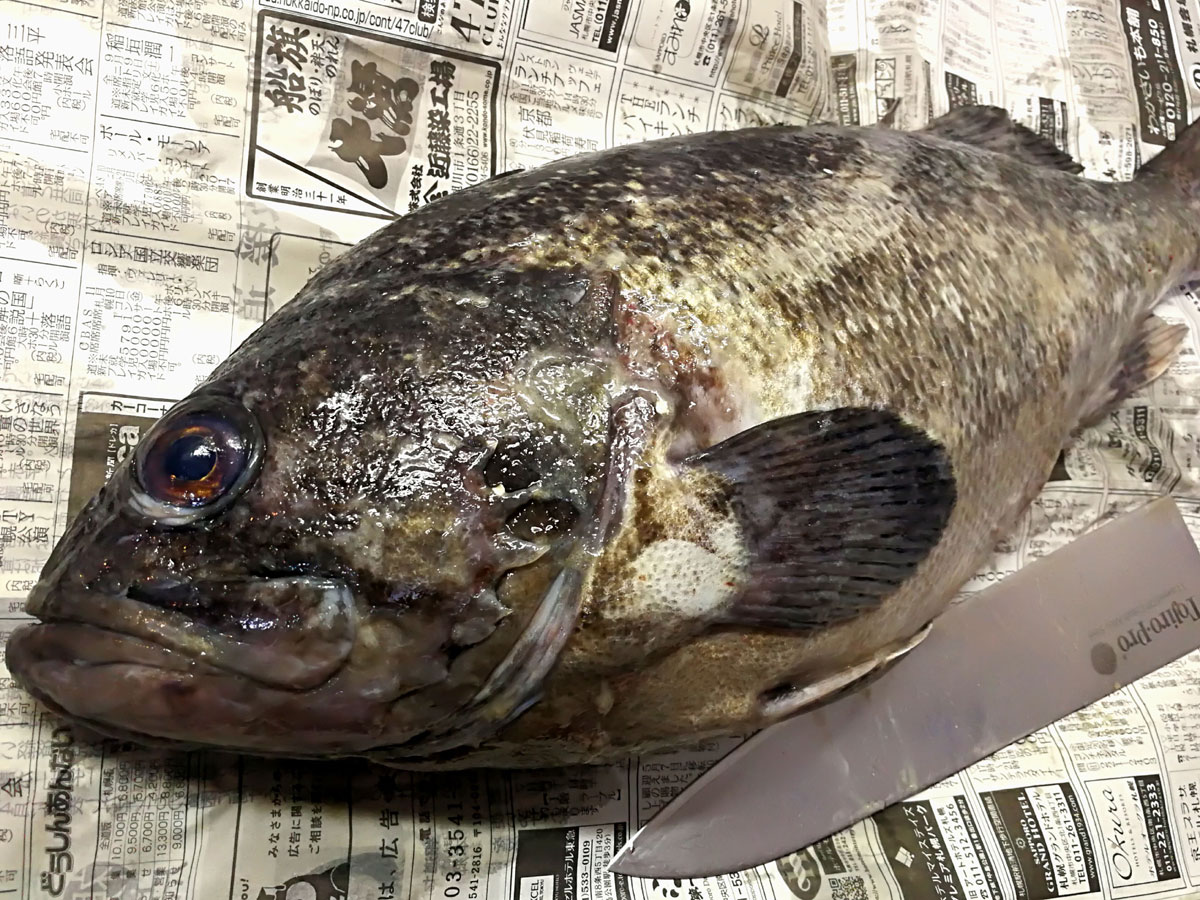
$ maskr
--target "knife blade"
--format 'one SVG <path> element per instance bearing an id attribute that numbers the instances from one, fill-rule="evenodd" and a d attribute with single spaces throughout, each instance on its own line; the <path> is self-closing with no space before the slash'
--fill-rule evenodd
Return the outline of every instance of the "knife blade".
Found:
<path id="1" fill-rule="evenodd" d="M 926 638 L 869 687 L 769 727 L 744 742 L 678 795 L 628 841 L 609 866 L 611 873 L 654 878 L 697 878 L 746 870 L 803 849 L 929 787 L 1200 647 L 1200 553 L 1172 499 L 1155 500 L 1077 539 L 942 613 Z"/>

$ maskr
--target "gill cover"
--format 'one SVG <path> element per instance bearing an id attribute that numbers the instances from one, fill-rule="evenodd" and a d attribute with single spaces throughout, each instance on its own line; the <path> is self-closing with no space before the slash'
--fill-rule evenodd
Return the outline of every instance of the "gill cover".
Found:
<path id="1" fill-rule="evenodd" d="M 433 756 L 475 746 L 515 719 L 539 699 L 542 686 L 575 628 L 582 601 L 583 587 L 593 563 L 620 522 L 635 462 L 650 440 L 656 413 L 653 399 L 639 391 L 633 391 L 615 401 L 609 417 L 609 450 L 601 496 L 596 514 L 545 593 L 514 646 L 469 703 L 414 742 L 373 752 L 371 756 L 392 761 Z"/>

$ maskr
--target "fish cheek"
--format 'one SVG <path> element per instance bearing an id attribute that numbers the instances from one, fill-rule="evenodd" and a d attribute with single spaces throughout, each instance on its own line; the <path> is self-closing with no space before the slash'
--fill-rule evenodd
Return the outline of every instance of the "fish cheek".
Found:
<path id="1" fill-rule="evenodd" d="M 448 597 L 430 599 L 425 610 L 375 610 L 366 627 L 373 634 L 369 649 L 357 650 L 353 663 L 361 668 L 371 654 L 377 658 L 376 669 L 394 671 L 397 686 L 390 690 L 385 732 L 397 743 L 413 738 L 451 712 L 466 707 L 512 652 L 536 611 L 538 604 L 562 569 L 561 553 L 550 552 L 532 562 L 505 572 L 498 577 L 494 588 L 482 588 L 464 606 Z"/>
<path id="2" fill-rule="evenodd" d="M 636 470 L 630 485 L 631 503 L 625 522 L 597 562 L 583 616 L 584 626 L 572 647 L 568 664 L 609 669 L 643 664 L 647 658 L 677 645 L 704 629 L 725 610 L 745 576 L 746 554 L 739 525 L 727 502 L 726 491 L 710 473 L 693 470 L 680 471 L 659 463 Z"/>
<path id="3" fill-rule="evenodd" d="M 515 643 L 539 600 L 546 592 L 561 569 L 562 560 L 555 554 L 503 573 L 497 580 L 494 596 L 496 604 L 503 612 L 490 622 L 487 636 L 468 645 L 460 645 L 456 650 L 453 663 L 456 675 L 461 678 L 469 675 L 482 683 L 503 660 Z"/>
<path id="4" fill-rule="evenodd" d="M 354 668 L 392 674 L 394 695 L 425 689 L 452 690 L 455 682 L 485 678 L 488 671 L 477 671 L 485 658 L 496 665 L 516 638 L 507 622 L 524 608 L 520 598 L 507 600 L 498 596 L 507 574 L 537 560 L 546 550 L 505 531 L 502 500 L 491 498 L 488 503 L 461 497 L 458 503 L 431 502 L 388 517 L 363 517 L 353 529 L 335 534 L 333 541 L 345 565 L 353 570 L 359 583 L 358 601 L 362 614 L 361 637 L 350 660 Z M 519 510 L 537 502 L 524 500 L 515 506 Z"/>

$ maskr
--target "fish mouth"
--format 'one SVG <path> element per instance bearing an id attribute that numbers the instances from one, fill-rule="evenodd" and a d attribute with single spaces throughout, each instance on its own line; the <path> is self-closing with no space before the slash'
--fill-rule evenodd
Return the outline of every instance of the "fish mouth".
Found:
<path id="1" fill-rule="evenodd" d="M 147 744 L 179 748 L 236 747 L 264 755 L 312 756 L 359 752 L 370 743 L 361 726 L 373 716 L 367 698 L 326 685 L 315 690 L 291 691 L 262 684 L 148 639 L 86 623 L 55 621 L 20 626 L 9 638 L 6 650 L 8 668 L 20 686 L 54 713 L 76 720 L 100 735 Z"/>
<path id="2" fill-rule="evenodd" d="M 207 580 L 150 579 L 134 582 L 117 591 L 66 588 L 60 583 L 41 581 L 30 594 L 26 611 L 46 623 L 59 622 L 90 624 L 109 631 L 147 640 L 222 669 L 274 687 L 291 690 L 313 689 L 329 679 L 346 661 L 354 647 L 358 619 L 353 595 L 345 582 L 330 578 L 285 575 L 277 577 L 231 577 Z"/>
<path id="3" fill-rule="evenodd" d="M 173 749 L 212 749 L 291 758 L 382 755 L 399 763 L 437 758 L 481 741 L 510 722 L 537 698 L 542 681 L 557 657 L 578 615 L 580 571 L 577 561 L 560 568 L 526 622 L 515 628 L 515 642 L 480 684 L 469 666 L 458 681 L 442 665 L 399 666 L 360 614 L 347 584 L 334 579 L 300 576 L 185 582 L 160 578 L 139 582 L 113 592 L 66 587 L 54 576 L 39 583 L 29 597 L 27 611 L 42 621 L 18 627 L 8 639 L 6 663 L 17 684 L 50 710 L 103 736 Z"/>
<path id="4" fill-rule="evenodd" d="M 52 710 L 82 721 L 100 734 L 152 743 L 146 737 L 194 746 L 222 746 L 260 753 L 319 754 L 360 751 L 371 744 L 370 723 L 379 719 L 381 704 L 361 677 L 344 673 L 357 636 L 357 611 L 348 586 L 339 580 L 296 576 L 184 582 L 161 579 L 138 583 L 116 593 L 64 589 L 53 581 L 40 583 L 31 594 L 26 609 L 42 621 L 18 627 L 7 641 L 6 664 L 19 685 Z"/>

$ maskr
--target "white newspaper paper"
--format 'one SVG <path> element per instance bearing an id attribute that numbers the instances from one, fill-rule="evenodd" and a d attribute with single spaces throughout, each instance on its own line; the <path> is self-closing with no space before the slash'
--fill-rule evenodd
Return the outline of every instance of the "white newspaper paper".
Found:
<path id="1" fill-rule="evenodd" d="M 394 217 L 495 174 L 583 151 L 686 132 L 818 119 L 869 124 L 895 108 L 897 126 L 908 129 L 965 102 L 998 103 L 1079 158 L 1092 178 L 1125 179 L 1200 112 L 1200 6 L 1192 0 L 40 0 L 2 0 L 0 15 L 0 639 L 22 620 L 22 600 L 68 519 L 132 449 L 144 429 L 338 253 Z M 210 753 L 166 756 L 112 743 L 86 744 L 6 680 L 0 687 L 0 897 L 151 900 L 849 900 L 1184 896 L 1200 890 L 1200 656 L 1183 660 L 840 834 L 769 865 L 727 877 L 665 882 L 610 876 L 605 867 L 627 836 L 737 741 L 722 741 L 618 766 L 566 771 L 420 776 L 353 763 L 326 765 L 250 760 Z M 1044 493 L 967 591 L 978 590 L 1154 494 L 1170 490 L 1200 537 L 1200 294 L 1182 293 L 1162 313 L 1191 327 L 1193 343 L 1166 377 L 1068 449 Z"/>

